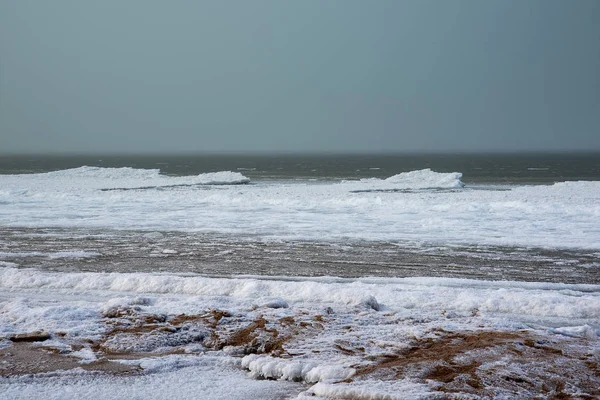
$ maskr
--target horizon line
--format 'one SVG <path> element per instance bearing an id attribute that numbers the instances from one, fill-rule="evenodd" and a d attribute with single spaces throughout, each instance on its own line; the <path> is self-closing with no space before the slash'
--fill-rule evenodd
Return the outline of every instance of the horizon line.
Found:
<path id="1" fill-rule="evenodd" d="M 81 152 L 77 151 L 55 152 L 4 152 L 0 153 L 0 157 L 25 157 L 29 156 L 68 157 L 92 157 L 90 156 L 119 157 L 125 156 L 129 157 L 178 156 L 184 157 L 188 156 L 310 156 L 407 156 L 430 155 L 499 155 L 522 154 L 554 154 L 558 155 L 571 154 L 595 154 L 600 153 L 600 149 L 594 150 L 584 149 L 550 150 L 529 150 L 477 150 L 433 151 L 429 150 L 397 151 L 364 151 L 366 152 L 352 151 L 348 152 L 342 151 L 251 151 L 246 152 L 240 151 L 214 151 L 206 152 L 200 151 L 196 152 L 190 151 L 140 152 Z"/>

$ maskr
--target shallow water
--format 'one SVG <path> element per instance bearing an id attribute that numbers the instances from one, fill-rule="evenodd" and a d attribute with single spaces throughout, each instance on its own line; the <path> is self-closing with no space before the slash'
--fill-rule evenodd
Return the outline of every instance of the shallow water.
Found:
<path id="1" fill-rule="evenodd" d="M 97 272 L 149 272 L 190 273 L 211 276 L 255 275 L 276 276 L 334 276 L 347 278 L 368 277 L 447 277 L 476 279 L 600 284 L 600 252 L 588 250 L 554 250 L 535 248 L 479 246 L 441 246 L 405 243 L 349 241 L 343 243 L 330 242 L 263 240 L 259 238 L 176 232 L 153 232 L 101 230 L 4 228 L 0 230 L 0 262 L 9 262 L 24 267 L 34 267 L 46 270 L 66 272 L 84 271 Z"/>

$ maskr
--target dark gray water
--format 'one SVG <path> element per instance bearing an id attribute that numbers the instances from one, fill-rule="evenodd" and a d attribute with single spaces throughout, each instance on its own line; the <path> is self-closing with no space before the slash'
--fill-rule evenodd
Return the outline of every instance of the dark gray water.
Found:
<path id="1" fill-rule="evenodd" d="M 227 170 L 240 172 L 254 181 L 264 180 L 317 179 L 321 180 L 366 178 L 371 177 L 384 178 L 403 172 L 427 168 L 440 172 L 462 172 L 464 183 L 523 184 L 539 184 L 570 180 L 600 180 L 600 153 L 522 154 L 408 154 L 384 155 L 184 155 L 76 156 L 38 156 L 34 155 L 0 156 L 0 174 L 45 172 L 79 167 L 83 165 L 105 167 L 130 167 L 148 169 L 160 169 L 162 173 L 169 175 L 196 175 L 201 173 Z"/>
<path id="2" fill-rule="evenodd" d="M 600 254 L 594 251 L 578 250 L 560 250 L 486 246 L 464 247 L 419 247 L 396 243 L 352 241 L 340 243 L 301 241 L 269 241 L 212 234 L 171 232 L 155 233 L 128 231 L 37 228 L 0 228 L 0 262 L 14 263 L 20 267 L 32 267 L 61 272 L 154 272 L 189 273 L 213 276 L 254 275 L 283 276 L 321 276 L 325 275 L 351 278 L 367 276 L 392 277 L 447 277 L 477 279 L 600 284 Z M 75 254 L 83 249 L 93 256 L 61 258 L 60 254 Z"/>

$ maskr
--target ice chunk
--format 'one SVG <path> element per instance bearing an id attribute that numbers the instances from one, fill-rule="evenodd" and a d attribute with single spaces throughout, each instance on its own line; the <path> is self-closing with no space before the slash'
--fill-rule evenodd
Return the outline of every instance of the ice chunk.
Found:
<path id="1" fill-rule="evenodd" d="M 361 179 L 359 183 L 365 186 L 362 190 L 370 189 L 371 190 L 393 190 L 397 189 L 408 190 L 433 189 L 452 189 L 461 188 L 465 186 L 461 180 L 462 176 L 461 172 L 443 173 L 436 172 L 429 169 L 423 169 L 414 171 L 406 172 L 391 176 L 385 179 L 371 178 Z M 346 181 L 347 184 L 352 184 L 352 181 Z M 357 190 L 361 191 L 361 187 L 357 186 Z"/>
<path id="2" fill-rule="evenodd" d="M 281 298 L 277 297 L 269 300 L 265 303 L 265 307 L 277 309 L 275 308 L 289 308 L 289 304 L 284 300 Z"/>
<path id="3" fill-rule="evenodd" d="M 593 340 L 598 339 L 598 332 L 594 329 L 588 325 L 584 325 L 582 326 L 560 327 L 558 328 L 550 329 L 550 332 L 567 336 L 576 337 L 581 337 Z"/>
<path id="4" fill-rule="evenodd" d="M 375 298 L 374 296 L 370 295 L 360 300 L 360 304 L 365 306 L 376 311 L 380 311 L 381 307 L 381 306 Z"/>
<path id="5" fill-rule="evenodd" d="M 319 365 L 312 363 L 305 363 L 252 354 L 244 357 L 242 360 L 242 367 L 248 369 L 253 377 L 257 378 L 261 377 L 264 378 L 279 379 L 312 383 L 332 380 L 336 381 L 350 378 L 355 373 L 355 369 L 339 365 Z"/>

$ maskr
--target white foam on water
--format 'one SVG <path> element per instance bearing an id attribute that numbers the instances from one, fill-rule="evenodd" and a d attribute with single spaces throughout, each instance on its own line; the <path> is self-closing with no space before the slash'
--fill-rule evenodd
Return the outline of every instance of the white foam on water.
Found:
<path id="1" fill-rule="evenodd" d="M 41 252 L 37 251 L 31 252 L 0 252 L 0 259 L 5 258 L 17 258 L 40 257 L 45 257 L 51 259 L 80 259 L 91 258 L 96 257 L 102 255 L 99 253 L 80 250 L 76 251 L 70 251 L 48 252 Z"/>

